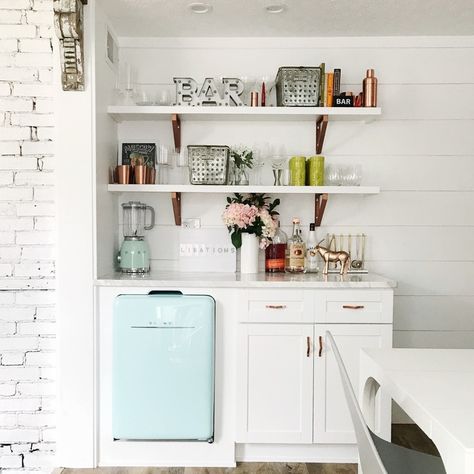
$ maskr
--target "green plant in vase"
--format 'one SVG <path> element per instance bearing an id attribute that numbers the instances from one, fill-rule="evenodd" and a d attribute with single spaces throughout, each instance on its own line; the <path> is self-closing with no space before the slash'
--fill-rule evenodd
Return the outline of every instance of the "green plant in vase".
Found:
<path id="1" fill-rule="evenodd" d="M 233 184 L 238 185 L 248 185 L 249 181 L 248 170 L 253 167 L 253 159 L 254 159 L 252 150 L 249 149 L 243 146 L 238 146 L 240 147 L 231 148 L 230 154 L 233 162 Z"/>

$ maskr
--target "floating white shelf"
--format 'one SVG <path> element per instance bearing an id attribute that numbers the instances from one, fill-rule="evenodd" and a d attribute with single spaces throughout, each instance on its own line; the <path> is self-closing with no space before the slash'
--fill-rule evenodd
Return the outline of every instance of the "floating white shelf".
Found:
<path id="1" fill-rule="evenodd" d="M 263 186 L 257 186 L 251 185 L 247 186 L 225 185 L 181 185 L 177 184 L 159 185 L 109 184 L 107 189 L 112 192 L 170 193 L 174 192 L 185 193 L 210 193 L 221 194 L 244 193 L 288 194 L 378 194 L 381 189 L 377 186 L 273 186 L 269 185 Z"/>
<path id="2" fill-rule="evenodd" d="M 135 106 L 108 106 L 108 113 L 116 122 L 129 121 L 139 121 L 170 120 L 174 115 L 178 115 L 181 120 L 270 120 L 281 121 L 289 120 L 304 121 L 314 121 L 323 116 L 327 116 L 337 120 L 350 120 L 369 121 L 382 114 L 380 107 L 367 108 L 309 107 L 248 107 L 198 106 L 194 107 L 188 106 Z"/>
<path id="3" fill-rule="evenodd" d="M 247 186 L 225 185 L 158 185 L 108 184 L 108 190 L 112 192 L 125 193 L 170 193 L 176 225 L 181 225 L 181 193 L 225 194 L 242 193 L 283 194 L 309 194 L 314 195 L 315 222 L 318 227 L 321 224 L 329 194 L 365 195 L 370 194 L 379 194 L 380 188 L 376 186 Z"/>
<path id="4" fill-rule="evenodd" d="M 129 121 L 146 121 L 169 120 L 172 126 L 175 146 L 177 150 L 181 150 L 181 121 L 206 120 L 220 121 L 225 120 L 283 121 L 287 120 L 300 121 L 311 121 L 315 124 L 316 146 L 316 153 L 321 154 L 329 118 L 333 120 L 348 120 L 370 122 L 381 114 L 381 108 L 288 107 L 218 107 L 158 106 L 135 106 L 108 106 L 108 113 L 116 122 Z M 194 185 L 117 185 L 108 185 L 108 190 L 112 192 L 170 193 L 172 201 L 175 223 L 181 226 L 181 193 L 218 193 L 223 194 L 236 193 L 313 194 L 315 198 L 315 224 L 320 226 L 329 194 L 376 194 L 380 192 L 379 187 L 357 186 L 303 186 L 299 187 L 289 186 L 216 186 Z"/>

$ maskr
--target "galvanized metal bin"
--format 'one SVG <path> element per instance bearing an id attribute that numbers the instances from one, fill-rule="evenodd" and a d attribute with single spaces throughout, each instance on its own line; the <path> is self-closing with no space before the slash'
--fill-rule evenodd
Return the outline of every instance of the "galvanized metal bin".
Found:
<path id="1" fill-rule="evenodd" d="M 230 149 L 228 146 L 218 145 L 188 145 L 188 160 L 190 172 L 190 183 L 194 185 L 223 185 L 227 183 L 229 163 Z"/>
<path id="2" fill-rule="evenodd" d="M 319 105 L 321 70 L 319 67 L 280 67 L 277 74 L 275 82 L 276 88 L 277 106 L 307 106 L 316 107 Z"/>

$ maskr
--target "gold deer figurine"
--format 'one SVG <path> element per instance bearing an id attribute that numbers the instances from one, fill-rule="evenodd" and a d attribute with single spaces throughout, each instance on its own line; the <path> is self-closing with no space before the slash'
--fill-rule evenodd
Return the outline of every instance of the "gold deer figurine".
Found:
<path id="1" fill-rule="evenodd" d="M 325 247 L 320 246 L 322 239 L 316 247 L 316 249 L 319 253 L 325 262 L 323 274 L 328 274 L 329 266 L 329 262 L 339 262 L 341 266 L 340 273 L 342 275 L 347 273 L 350 267 L 351 262 L 350 253 L 343 251 L 332 251 Z"/>

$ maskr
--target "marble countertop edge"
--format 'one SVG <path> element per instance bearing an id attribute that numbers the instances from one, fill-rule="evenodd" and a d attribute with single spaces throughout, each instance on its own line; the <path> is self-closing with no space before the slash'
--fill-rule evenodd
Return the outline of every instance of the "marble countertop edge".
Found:
<path id="1" fill-rule="evenodd" d="M 365 274 L 350 274 L 343 276 L 336 274 L 324 275 L 320 273 L 314 274 L 291 274 L 287 273 L 269 274 L 264 273 L 252 274 L 228 273 L 209 273 L 169 271 L 162 271 L 139 275 L 124 274 L 119 272 L 102 276 L 94 281 L 97 287 L 183 287 L 206 288 L 315 288 L 327 289 L 331 288 L 342 289 L 346 288 L 387 289 L 395 288 L 398 283 L 385 277 L 373 273 Z"/>

